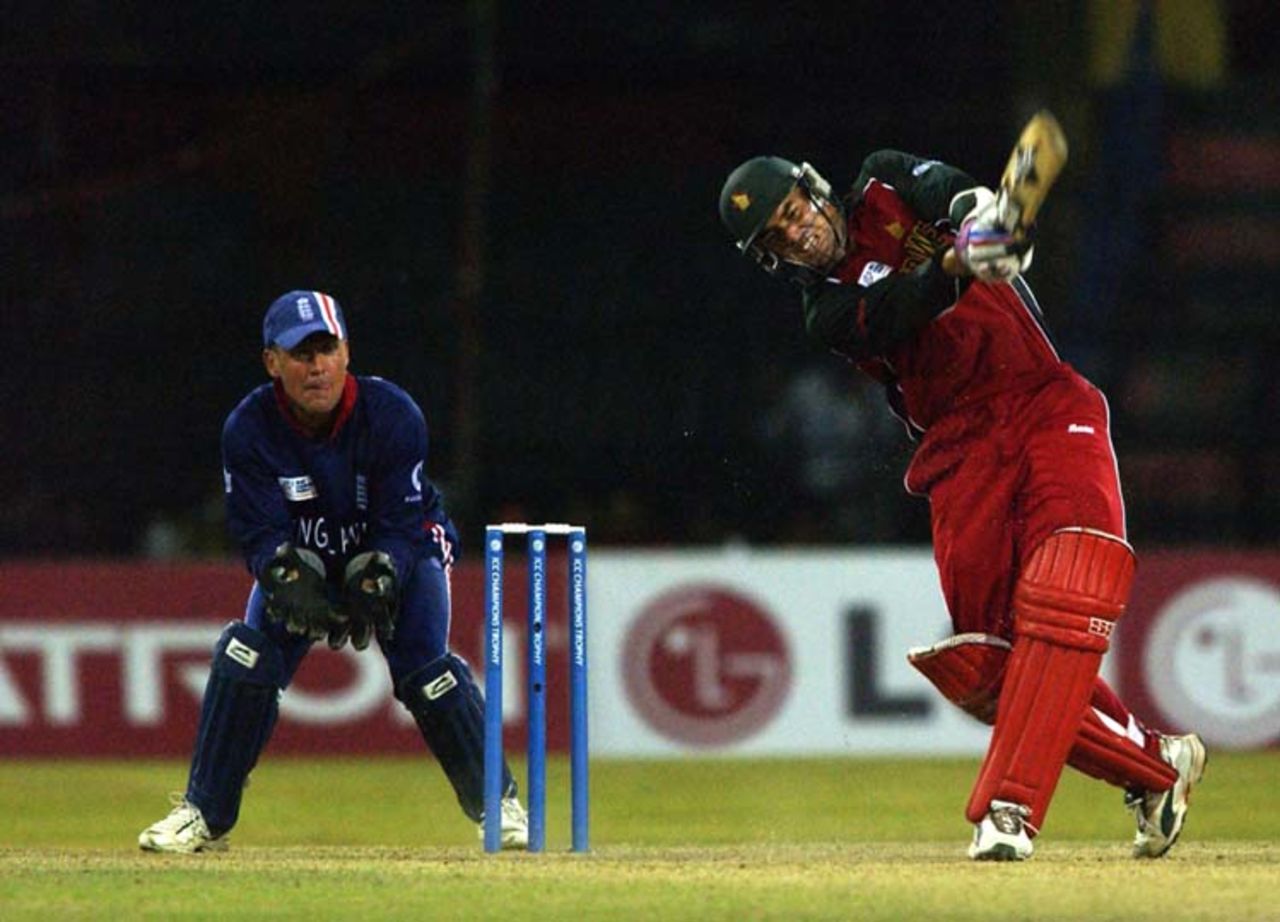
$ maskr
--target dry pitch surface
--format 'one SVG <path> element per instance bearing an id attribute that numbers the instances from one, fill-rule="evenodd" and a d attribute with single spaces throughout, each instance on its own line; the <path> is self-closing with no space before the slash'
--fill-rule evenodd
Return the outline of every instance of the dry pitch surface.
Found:
<path id="1" fill-rule="evenodd" d="M 1075 777 L 1065 779 L 1055 809 L 1056 834 L 1042 836 L 1033 860 L 1018 865 L 976 864 L 964 858 L 965 828 L 955 815 L 975 766 L 968 762 L 807 761 L 791 762 L 599 763 L 594 772 L 593 853 L 582 857 L 565 853 L 561 802 L 551 801 L 551 854 L 483 856 L 433 767 L 414 760 L 306 762 L 286 759 L 259 768 L 230 852 L 197 856 L 142 855 L 132 845 L 138 829 L 164 811 L 163 793 L 184 771 L 177 763 L 75 764 L 0 762 L 0 919 L 148 918 L 757 919 L 953 919 L 1280 920 L 1280 838 L 1277 834 L 1277 753 L 1215 757 L 1203 790 L 1198 790 L 1185 839 L 1165 860 L 1137 862 L 1128 857 L 1129 824 L 1109 790 Z"/>

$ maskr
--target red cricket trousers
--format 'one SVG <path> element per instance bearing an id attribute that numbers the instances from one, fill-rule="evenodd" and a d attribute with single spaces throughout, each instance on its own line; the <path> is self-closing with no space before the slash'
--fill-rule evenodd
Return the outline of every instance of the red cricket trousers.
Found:
<path id="1" fill-rule="evenodd" d="M 929 427 L 906 475 L 908 490 L 927 496 L 930 502 L 934 552 L 943 592 L 956 633 L 981 632 L 1012 639 L 1011 593 L 1024 563 L 1037 546 L 1056 529 L 1082 526 L 1125 539 L 1124 511 L 1116 461 L 1109 434 L 1109 412 L 1103 393 L 1065 364 L 1046 382 L 1031 389 L 1002 393 L 941 418 Z"/>

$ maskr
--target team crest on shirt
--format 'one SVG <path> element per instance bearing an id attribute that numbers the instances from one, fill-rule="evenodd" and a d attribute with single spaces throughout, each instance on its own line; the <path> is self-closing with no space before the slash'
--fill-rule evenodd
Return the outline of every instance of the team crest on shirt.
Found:
<path id="1" fill-rule="evenodd" d="M 938 252 L 951 244 L 951 238 L 938 227 L 920 220 L 913 226 L 904 243 L 903 256 L 900 270 L 908 273 L 930 259 Z"/>
<path id="2" fill-rule="evenodd" d="M 278 481 L 287 501 L 300 502 L 317 498 L 318 493 L 310 476 L 303 475 L 292 477 L 279 477 Z"/>

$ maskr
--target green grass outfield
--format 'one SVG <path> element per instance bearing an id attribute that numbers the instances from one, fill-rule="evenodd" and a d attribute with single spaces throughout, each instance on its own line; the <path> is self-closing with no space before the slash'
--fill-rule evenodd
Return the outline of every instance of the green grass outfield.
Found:
<path id="1" fill-rule="evenodd" d="M 1204 783 L 1196 790 L 1184 839 L 1165 860 L 1137 862 L 1127 855 L 1134 827 L 1117 791 L 1068 772 L 1032 861 L 1014 865 L 972 863 L 963 853 L 971 831 L 961 815 L 976 760 L 597 761 L 592 772 L 592 854 L 568 854 L 567 776 L 563 760 L 552 764 L 548 854 L 485 856 L 437 767 L 424 759 L 312 760 L 268 757 L 255 773 L 229 853 L 195 856 L 150 855 L 136 850 L 136 833 L 168 810 L 167 792 L 183 786 L 186 765 L 178 762 L 96 762 L 0 761 L 0 919 L 276 918 L 604 919 L 970 919 L 996 922 L 1025 919 L 1280 920 L 1280 752 L 1252 754 L 1212 753 Z"/>

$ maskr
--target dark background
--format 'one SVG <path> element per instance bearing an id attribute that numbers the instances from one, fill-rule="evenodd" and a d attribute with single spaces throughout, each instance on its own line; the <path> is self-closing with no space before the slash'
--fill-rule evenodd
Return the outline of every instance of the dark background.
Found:
<path id="1" fill-rule="evenodd" d="M 227 411 L 262 378 L 260 316 L 271 299 L 291 288 L 324 289 L 342 302 L 352 334 L 353 370 L 396 380 L 423 404 L 433 433 L 430 466 L 466 536 L 497 519 L 585 521 L 598 544 L 927 542 L 927 504 L 900 491 L 909 445 L 871 388 L 803 337 L 796 295 L 740 260 L 718 222 L 715 201 L 730 168 L 760 152 L 809 161 L 844 190 L 868 151 L 891 146 L 953 162 L 994 185 L 1022 121 L 1042 104 L 1055 109 L 1072 139 L 1072 161 L 1046 209 L 1032 280 L 1067 357 L 1109 392 L 1133 539 L 1139 546 L 1280 542 L 1280 345 L 1274 298 L 1280 263 L 1280 75 L 1273 49 L 1280 27 L 1276 3 L 731 3 L 289 2 L 152 3 L 78 1 L 0 6 L 0 224 L 3 441 L 0 466 L 0 555 L 223 554 L 218 436 Z M 1110 48 L 1122 63 L 1107 74 L 1093 64 Z M 1160 52 L 1161 36 L 1205 53 Z"/>

